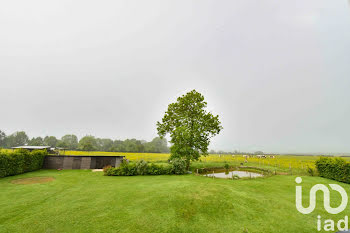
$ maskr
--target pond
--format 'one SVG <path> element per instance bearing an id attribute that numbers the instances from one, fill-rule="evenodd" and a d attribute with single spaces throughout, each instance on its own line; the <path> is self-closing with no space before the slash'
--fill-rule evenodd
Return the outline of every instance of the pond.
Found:
<path id="1" fill-rule="evenodd" d="M 237 176 L 240 178 L 253 178 L 262 177 L 263 175 L 258 173 L 245 171 L 239 171 L 235 170 L 235 171 L 226 171 L 219 172 L 217 171 L 213 173 L 208 173 L 204 175 L 210 177 L 222 178 L 226 178 L 227 179 L 235 177 L 233 176 Z"/>

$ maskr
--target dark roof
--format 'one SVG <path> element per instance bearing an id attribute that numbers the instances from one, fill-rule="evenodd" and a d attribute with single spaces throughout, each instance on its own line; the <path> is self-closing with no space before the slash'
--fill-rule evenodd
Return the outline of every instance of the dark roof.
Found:
<path id="1" fill-rule="evenodd" d="M 49 146 L 20 146 L 16 147 L 12 147 L 12 149 L 30 149 L 34 150 L 47 149 L 52 148 Z"/>

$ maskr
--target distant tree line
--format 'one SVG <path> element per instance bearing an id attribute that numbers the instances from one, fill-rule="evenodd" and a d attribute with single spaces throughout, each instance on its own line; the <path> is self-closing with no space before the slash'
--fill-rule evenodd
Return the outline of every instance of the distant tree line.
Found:
<path id="1" fill-rule="evenodd" d="M 119 140 L 114 140 L 107 138 L 97 138 L 93 136 L 84 136 L 79 141 L 77 136 L 72 134 L 68 134 L 59 139 L 54 136 L 38 137 L 34 137 L 30 139 L 24 131 L 19 131 L 7 136 L 4 132 L 0 130 L 0 148 L 8 148 L 26 145 L 31 146 L 45 146 L 58 147 L 65 148 L 69 150 L 96 151 L 119 152 L 133 152 L 162 153 L 168 153 L 169 151 L 166 139 L 162 139 L 158 137 L 149 142 L 142 140 L 133 139 Z"/>
<path id="2" fill-rule="evenodd" d="M 265 153 L 262 151 L 258 151 L 251 153 L 253 152 L 245 152 L 236 150 L 232 151 L 226 151 L 220 150 L 216 151 L 214 150 L 210 150 L 209 153 L 212 154 L 223 154 L 221 155 L 227 154 L 244 155 L 262 155 Z M 271 154 L 270 152 L 269 154 Z"/>

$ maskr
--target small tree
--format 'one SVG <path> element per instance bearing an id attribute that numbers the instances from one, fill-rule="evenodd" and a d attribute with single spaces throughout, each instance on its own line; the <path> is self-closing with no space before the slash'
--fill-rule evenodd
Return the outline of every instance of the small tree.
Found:
<path id="1" fill-rule="evenodd" d="M 157 122 L 157 128 L 159 136 L 162 138 L 168 134 L 170 134 L 172 146 L 170 148 L 171 155 L 170 159 L 177 158 L 183 158 L 186 162 L 186 168 L 189 169 L 190 163 L 192 161 L 198 160 L 201 155 L 208 155 L 208 148 L 211 138 L 219 133 L 223 129 L 217 115 L 216 117 L 211 113 L 206 111 L 207 104 L 204 100 L 204 96 L 193 89 L 192 91 L 178 98 L 177 102 L 170 104 L 161 122 Z"/>

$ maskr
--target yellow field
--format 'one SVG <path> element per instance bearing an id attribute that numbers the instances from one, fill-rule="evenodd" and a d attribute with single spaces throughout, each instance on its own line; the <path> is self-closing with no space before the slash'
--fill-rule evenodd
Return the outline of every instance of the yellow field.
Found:
<path id="1" fill-rule="evenodd" d="M 60 154 L 65 155 L 82 155 L 101 156 L 114 156 L 119 155 L 124 156 L 131 161 L 143 160 L 151 162 L 156 162 L 167 161 L 169 157 L 169 154 L 155 153 L 137 153 L 117 152 L 106 152 L 94 151 L 90 152 L 84 151 L 64 151 L 66 152 Z"/>

